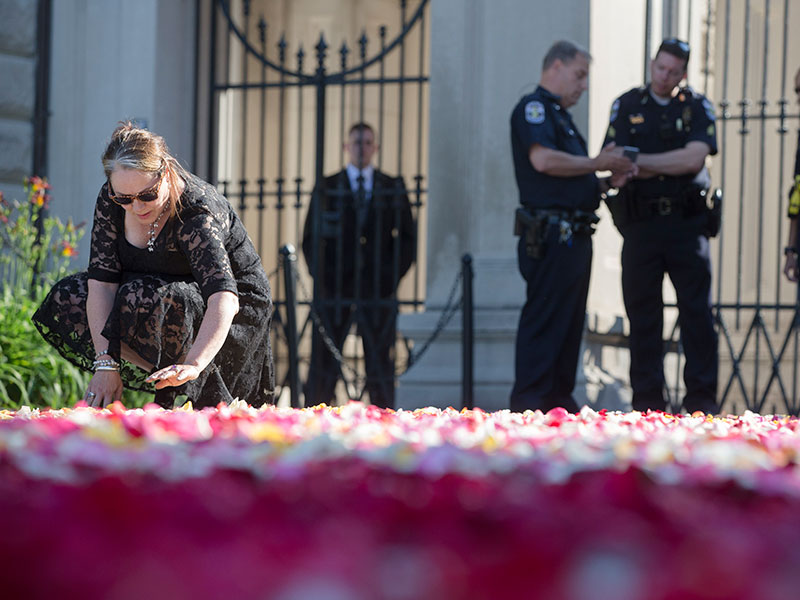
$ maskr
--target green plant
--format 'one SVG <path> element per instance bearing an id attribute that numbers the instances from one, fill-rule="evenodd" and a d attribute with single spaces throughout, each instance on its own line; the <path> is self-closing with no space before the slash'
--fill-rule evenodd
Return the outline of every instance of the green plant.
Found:
<path id="1" fill-rule="evenodd" d="M 29 318 L 39 304 L 26 293 L 6 287 L 0 297 L 0 408 L 16 409 L 23 405 L 58 408 L 72 404 L 82 396 L 91 375 L 62 358 L 39 334 Z"/>
<path id="2" fill-rule="evenodd" d="M 43 178 L 31 177 L 25 183 L 28 199 L 27 203 L 7 202 L 0 192 L 0 274 L 2 285 L 0 292 L 0 407 L 14 409 L 24 405 L 58 407 L 72 403 L 81 397 L 90 376 L 62 358 L 43 340 L 29 319 L 53 283 L 70 272 L 72 259 L 77 255 L 76 247 L 83 233 L 83 225 L 75 226 L 71 220 L 65 223 L 47 214 L 50 186 Z"/>
<path id="3" fill-rule="evenodd" d="M 0 191 L 0 299 L 0 408 L 16 409 L 23 405 L 57 408 L 72 405 L 83 396 L 91 375 L 62 358 L 39 334 L 30 318 L 53 284 L 74 270 L 72 261 L 77 254 L 77 246 L 84 232 L 83 224 L 74 225 L 70 219 L 65 223 L 47 213 L 50 185 L 43 178 L 31 177 L 25 183 L 27 202 L 7 202 Z M 127 406 L 140 406 L 152 400 L 152 395 L 126 390 L 124 400 Z"/>
<path id="4" fill-rule="evenodd" d="M 50 187 L 46 180 L 38 177 L 32 177 L 25 181 L 25 188 L 28 194 L 28 201 L 22 204 L 15 200 L 9 204 L 0 192 L 0 269 L 3 289 L 27 293 L 33 300 L 41 300 L 53 284 L 71 271 L 72 260 L 77 254 L 77 245 L 84 232 L 83 223 L 75 226 L 70 218 L 66 224 L 56 217 L 50 216 L 47 211 L 51 198 L 48 192 Z"/>

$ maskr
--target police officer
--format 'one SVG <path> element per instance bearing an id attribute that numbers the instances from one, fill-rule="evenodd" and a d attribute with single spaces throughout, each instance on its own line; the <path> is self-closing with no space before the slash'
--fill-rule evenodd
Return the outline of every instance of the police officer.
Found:
<path id="1" fill-rule="evenodd" d="M 593 158 L 588 157 L 586 144 L 567 109 L 576 103 L 586 89 L 591 57 L 587 51 L 568 41 L 558 41 L 551 47 L 544 58 L 540 84 L 534 92 L 522 98 L 513 110 L 510 121 L 513 159 L 521 206 L 517 211 L 516 232 L 520 237 L 518 248 L 519 269 L 527 285 L 526 299 L 520 318 L 516 343 L 515 381 L 510 400 L 511 410 L 539 409 L 546 410 L 559 406 L 575 412 L 578 408 L 572 396 L 584 319 L 592 256 L 591 234 L 597 218 L 594 213 L 599 201 L 599 183 L 594 171 L 611 170 L 621 172 L 619 184 L 634 166 L 612 143 Z"/>
<path id="2" fill-rule="evenodd" d="M 798 140 L 795 163 L 794 178 L 789 194 L 788 216 L 790 220 L 789 244 L 784 251 L 786 257 L 784 269 L 784 273 L 790 281 L 797 282 L 799 273 L 798 270 L 798 252 L 800 240 L 798 240 L 798 215 L 800 215 L 800 130 L 798 130 Z M 794 90 L 797 95 L 798 104 L 800 104 L 800 68 L 796 73 Z"/>
<path id="3" fill-rule="evenodd" d="M 710 414 L 717 411 L 716 398 L 718 370 L 717 343 L 711 308 L 711 267 L 707 234 L 708 214 L 705 197 L 710 181 L 705 165 L 706 157 L 717 152 L 714 106 L 702 94 L 678 84 L 685 79 L 690 50 L 686 42 L 671 37 L 663 41 L 650 65 L 651 84 L 624 93 L 613 103 L 606 141 L 639 148 L 637 177 L 623 187 L 614 202 L 609 202 L 615 222 L 623 235 L 622 266 L 623 297 L 630 324 L 630 373 L 634 410 L 665 410 L 663 362 L 663 308 L 662 285 L 665 272 L 669 275 L 677 294 L 681 337 L 686 359 L 683 378 L 687 389 L 682 405 L 689 413 L 699 410 Z"/>

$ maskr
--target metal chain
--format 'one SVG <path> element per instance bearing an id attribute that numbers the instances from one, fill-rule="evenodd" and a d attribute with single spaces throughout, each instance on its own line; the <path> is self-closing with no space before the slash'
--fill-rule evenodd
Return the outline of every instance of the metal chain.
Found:
<path id="1" fill-rule="evenodd" d="M 353 398 L 357 397 L 352 392 L 350 385 L 359 388 L 363 387 L 366 377 L 361 375 L 352 367 L 347 363 L 334 341 L 327 332 L 318 313 L 313 304 L 312 297 L 309 293 L 295 271 L 295 281 L 298 285 L 304 301 L 308 303 L 311 317 L 323 342 L 342 369 L 344 376 L 344 371 L 347 371 L 353 381 L 348 381 L 347 377 L 343 376 L 343 380 L 349 396 Z"/>
<path id="2" fill-rule="evenodd" d="M 272 271 L 268 274 L 267 275 L 267 279 L 271 281 L 274 281 L 274 277 L 278 275 L 278 274 L 281 270 L 281 266 L 279 265 Z"/>
<path id="3" fill-rule="evenodd" d="M 402 375 L 412 368 L 446 327 L 454 315 L 463 304 L 463 296 L 458 299 L 458 301 L 453 301 L 460 284 L 464 273 L 459 269 L 448 296 L 448 299 L 436 326 L 431 334 L 420 347 L 418 351 L 409 353 L 406 365 L 402 371 L 396 372 L 396 376 Z"/>
<path id="4" fill-rule="evenodd" d="M 422 344 L 416 352 L 410 352 L 405 366 L 402 370 L 395 372 L 395 377 L 404 374 L 416 364 L 449 323 L 463 303 L 463 296 L 456 301 L 455 296 L 460 286 L 463 276 L 463 272 L 459 270 L 452 285 L 444 308 L 435 328 L 431 334 Z M 303 301 L 308 303 L 310 314 L 323 342 L 326 346 L 343 371 L 347 371 L 353 382 L 347 380 L 347 376 L 343 378 L 346 387 L 351 384 L 360 387 L 367 379 L 347 363 L 333 340 L 328 334 L 312 302 L 311 297 L 300 278 L 295 274 L 295 280 L 303 297 Z M 353 396 L 348 388 L 348 395 Z"/>

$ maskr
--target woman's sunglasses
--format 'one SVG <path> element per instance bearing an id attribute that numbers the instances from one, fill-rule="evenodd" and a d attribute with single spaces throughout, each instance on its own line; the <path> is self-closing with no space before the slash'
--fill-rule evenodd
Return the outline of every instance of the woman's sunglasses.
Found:
<path id="1" fill-rule="evenodd" d="M 154 185 L 146 189 L 135 194 L 118 194 L 114 192 L 110 179 L 108 179 L 107 184 L 108 197 L 117 204 L 122 205 L 128 205 L 137 199 L 142 202 L 152 202 L 159 198 L 159 189 L 164 175 L 163 171 L 159 173 L 158 178 Z"/>

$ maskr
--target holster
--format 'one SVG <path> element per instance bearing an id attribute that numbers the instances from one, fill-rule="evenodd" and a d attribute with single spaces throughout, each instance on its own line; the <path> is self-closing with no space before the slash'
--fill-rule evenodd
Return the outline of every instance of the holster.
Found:
<path id="1" fill-rule="evenodd" d="M 687 217 L 693 217 L 704 213 L 708 210 L 707 199 L 709 195 L 709 189 L 695 185 L 691 185 L 684 191 L 684 203 L 685 201 L 684 214 Z"/>
<path id="2" fill-rule="evenodd" d="M 704 225 L 704 235 L 709 238 L 714 237 L 719 233 L 721 227 L 722 205 L 722 192 L 720 188 L 716 188 L 712 193 L 710 189 L 696 186 L 691 186 L 686 193 L 686 216 L 706 215 L 706 221 Z"/>
<path id="3" fill-rule="evenodd" d="M 705 235 L 710 238 L 715 237 L 719 232 L 721 228 L 723 194 L 721 188 L 716 188 L 712 194 L 706 198 L 707 219 Z"/>
<path id="4" fill-rule="evenodd" d="M 630 183 L 618 189 L 616 195 L 608 195 L 605 200 L 611 214 L 615 226 L 621 233 L 627 225 L 645 218 L 637 204 L 636 204 L 634 183 Z"/>
<path id="5" fill-rule="evenodd" d="M 595 213 L 577 210 L 574 214 L 572 224 L 574 234 L 590 235 L 590 236 L 594 234 L 596 225 L 600 219 Z"/>
<path id="6" fill-rule="evenodd" d="M 545 254 L 544 233 L 544 219 L 533 214 L 526 207 L 518 207 L 515 212 L 514 235 L 519 237 L 525 235 L 526 252 L 529 257 L 535 259 L 539 259 L 543 258 Z"/>

